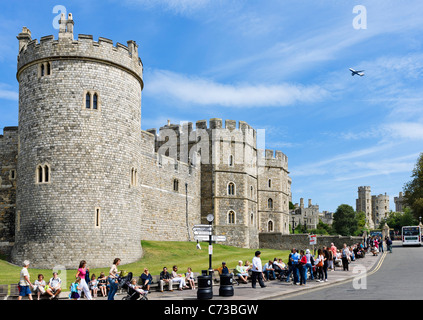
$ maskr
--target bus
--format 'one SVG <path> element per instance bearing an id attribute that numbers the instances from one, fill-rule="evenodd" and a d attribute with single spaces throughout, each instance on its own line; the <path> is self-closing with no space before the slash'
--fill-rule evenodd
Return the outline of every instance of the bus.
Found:
<path id="1" fill-rule="evenodd" d="M 422 231 L 420 226 L 406 226 L 402 227 L 402 246 L 411 245 L 421 246 L 422 240 Z"/>

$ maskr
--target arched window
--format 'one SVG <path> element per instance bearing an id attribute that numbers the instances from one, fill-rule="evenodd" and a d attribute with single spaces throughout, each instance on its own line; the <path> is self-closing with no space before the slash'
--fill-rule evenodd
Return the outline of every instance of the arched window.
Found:
<path id="1" fill-rule="evenodd" d="M 271 221 L 268 221 L 268 232 L 273 232 L 274 231 L 273 228 L 273 221 L 269 220 Z"/>
<path id="2" fill-rule="evenodd" d="M 254 213 L 251 213 L 250 218 L 250 224 L 253 225 L 254 225 Z"/>
<path id="3" fill-rule="evenodd" d="M 98 97 L 97 93 L 94 93 L 93 98 L 93 109 L 96 109 L 94 110 L 98 109 Z"/>
<path id="4" fill-rule="evenodd" d="M 133 166 L 133 168 L 131 168 L 130 177 L 130 185 L 133 186 L 137 186 L 137 168 L 136 170 Z"/>
<path id="5" fill-rule="evenodd" d="M 45 69 L 44 64 L 41 64 L 40 70 L 40 74 L 42 78 L 45 74 Z"/>
<path id="6" fill-rule="evenodd" d="M 38 165 L 36 171 L 36 183 L 40 184 L 43 183 L 49 183 L 50 181 L 50 166 L 46 164 L 42 165 Z"/>
<path id="7" fill-rule="evenodd" d="M 178 179 L 174 179 L 173 184 L 173 190 L 177 192 L 179 189 L 179 183 Z"/>
<path id="8" fill-rule="evenodd" d="M 273 200 L 274 199 L 270 198 L 268 200 L 268 207 L 269 209 L 273 209 Z"/>
<path id="9" fill-rule="evenodd" d="M 231 183 L 228 183 L 228 195 L 235 195 L 235 184 L 233 182 L 229 182 Z"/>
<path id="10" fill-rule="evenodd" d="M 235 212 L 231 210 L 230 212 L 229 210 L 228 217 L 228 224 L 235 224 Z"/>
<path id="11" fill-rule="evenodd" d="M 42 183 L 43 181 L 43 170 L 41 165 L 40 164 L 37 168 L 37 174 L 36 172 L 37 178 L 37 183 Z"/>
<path id="12" fill-rule="evenodd" d="M 49 167 L 50 166 L 46 165 L 44 167 L 44 182 L 47 183 L 49 182 Z"/>
<path id="13" fill-rule="evenodd" d="M 268 187 L 271 188 L 272 186 L 272 181 L 270 178 L 268 181 Z"/>
<path id="14" fill-rule="evenodd" d="M 50 75 L 51 73 L 51 66 L 50 62 L 47 62 L 46 67 L 47 65 L 47 75 Z"/>
<path id="15" fill-rule="evenodd" d="M 86 109 L 90 109 L 91 107 L 91 96 L 89 92 L 86 93 L 85 101 L 85 105 Z"/>

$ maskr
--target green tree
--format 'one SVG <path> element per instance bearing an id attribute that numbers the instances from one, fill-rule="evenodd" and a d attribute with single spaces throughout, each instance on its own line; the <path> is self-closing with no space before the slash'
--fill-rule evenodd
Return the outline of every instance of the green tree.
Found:
<path id="1" fill-rule="evenodd" d="M 354 234 L 357 229 L 357 225 L 356 214 L 353 208 L 349 205 L 345 204 L 341 204 L 337 209 L 334 214 L 333 219 L 333 228 L 336 233 L 345 236 L 350 236 Z"/>
<path id="2" fill-rule="evenodd" d="M 414 179 L 405 184 L 404 189 L 405 200 L 405 204 L 410 207 L 415 218 L 417 219 L 423 215 L 423 153 L 421 153 L 417 161 L 415 168 L 413 169 L 411 177 Z"/>
<path id="3" fill-rule="evenodd" d="M 353 231 L 353 235 L 357 236 L 361 236 L 366 229 L 366 215 L 364 212 L 360 211 L 360 212 L 355 213 L 355 219 L 356 229 L 357 230 Z"/>
<path id="4" fill-rule="evenodd" d="M 390 228 L 394 229 L 396 231 L 401 232 L 403 226 L 410 226 L 417 225 L 418 223 L 417 219 L 414 217 L 409 208 L 405 208 L 403 212 L 390 212 L 390 213 L 386 221 L 386 222 Z M 385 221 L 381 221 L 379 228 L 382 229 L 385 223 Z"/>

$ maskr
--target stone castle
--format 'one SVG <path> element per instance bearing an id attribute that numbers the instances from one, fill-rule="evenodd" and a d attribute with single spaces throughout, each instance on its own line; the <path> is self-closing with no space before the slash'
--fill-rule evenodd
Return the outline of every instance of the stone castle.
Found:
<path id="1" fill-rule="evenodd" d="M 290 211 L 290 217 L 291 227 L 295 228 L 298 226 L 305 226 L 307 230 L 314 229 L 318 228 L 318 223 L 321 221 L 326 224 L 332 225 L 333 221 L 333 213 L 326 211 L 320 212 L 319 205 L 317 204 L 312 204 L 312 199 L 308 199 L 308 204 L 307 208 L 304 204 L 304 198 L 300 198 L 300 204 L 296 203 L 294 205 L 294 209 Z"/>
<path id="2" fill-rule="evenodd" d="M 259 233 L 275 232 L 289 234 L 289 202 L 291 198 L 291 181 L 288 170 L 288 158 L 281 151 L 257 149 L 258 132 L 242 121 L 214 119 L 197 121 L 194 129 L 193 123 L 173 124 L 169 123 L 159 129 L 141 130 L 141 98 L 143 87 L 143 65 L 138 53 L 138 45 L 132 40 L 125 45 L 100 37 L 96 42 L 91 35 L 80 35 L 74 40 L 74 21 L 71 13 L 61 18 L 58 39 L 53 36 L 32 39 L 30 30 L 26 26 L 18 36 L 19 50 L 16 76 L 19 83 L 19 127 L 5 127 L 0 139 L 0 250 L 9 254 L 11 263 L 21 264 L 24 259 L 29 259 L 34 268 L 50 268 L 58 265 L 73 269 L 83 258 L 93 267 L 109 266 L 115 257 L 121 258 L 124 264 L 134 262 L 143 256 L 141 240 L 193 241 L 194 237 L 192 229 L 195 224 L 207 223 L 206 216 L 212 212 L 215 234 L 226 235 L 228 245 L 250 248 L 259 247 Z"/>
<path id="3" fill-rule="evenodd" d="M 356 199 L 356 212 L 363 211 L 366 215 L 366 222 L 369 228 L 378 228 L 379 224 L 383 221 L 383 219 L 387 218 L 390 211 L 389 199 L 389 195 L 385 194 L 375 195 L 371 195 L 371 186 L 362 186 L 358 188 L 358 199 Z"/>

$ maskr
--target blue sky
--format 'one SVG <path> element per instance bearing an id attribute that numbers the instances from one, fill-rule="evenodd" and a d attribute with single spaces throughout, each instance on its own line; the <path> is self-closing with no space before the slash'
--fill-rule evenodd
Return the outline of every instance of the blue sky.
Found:
<path id="1" fill-rule="evenodd" d="M 423 84 L 421 80 L 423 73 L 423 2 L 414 0 L 405 1 L 379 0 L 294 0 L 290 1 L 210 0 L 174 0 L 28 1 L 3 1 L 0 8 L 0 128 L 18 125 L 18 85 L 16 78 L 17 35 L 25 25 L 31 30 L 33 39 L 52 34 L 57 38 L 58 30 L 54 29 L 53 22 L 58 13 L 52 9 L 59 4 L 74 15 L 76 34 L 92 34 L 96 41 L 100 36 L 125 44 L 127 40 L 136 40 L 144 67 L 145 86 L 142 99 L 142 129 L 161 127 L 169 119 L 174 123 L 214 118 L 242 120 L 266 132 L 266 148 L 281 150 L 288 156 L 294 204 L 301 198 L 310 199 L 323 210 L 335 211 L 339 204 L 345 203 L 355 207 L 358 186 L 371 186 L 373 194 L 386 193 L 391 196 L 391 209 L 395 209 L 393 199 L 410 179 L 411 172 L 423 145 Z M 365 7 L 367 15 L 367 29 L 355 29 L 353 22 L 359 15 L 352 10 L 357 4 Z M 351 77 L 349 67 L 365 70 L 365 77 Z"/>

